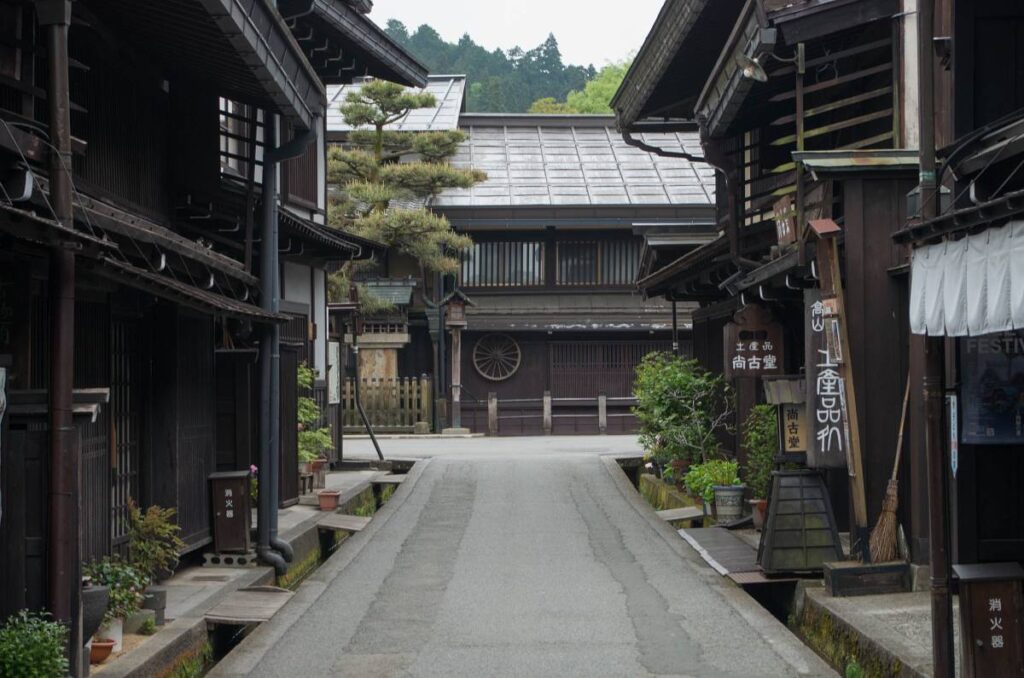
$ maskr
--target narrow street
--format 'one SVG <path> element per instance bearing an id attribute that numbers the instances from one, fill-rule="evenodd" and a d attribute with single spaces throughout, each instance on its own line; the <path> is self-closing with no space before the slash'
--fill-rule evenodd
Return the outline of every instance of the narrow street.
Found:
<path id="1" fill-rule="evenodd" d="M 628 437 L 384 441 L 386 451 L 397 457 L 443 452 L 418 463 L 395 497 L 378 513 L 367 530 L 353 537 L 306 583 L 284 609 L 236 648 L 210 675 L 331 676 L 640 676 L 644 675 L 747 676 L 832 675 L 828 667 L 737 587 L 724 583 L 638 496 L 607 454 L 630 451 L 636 443 Z"/>

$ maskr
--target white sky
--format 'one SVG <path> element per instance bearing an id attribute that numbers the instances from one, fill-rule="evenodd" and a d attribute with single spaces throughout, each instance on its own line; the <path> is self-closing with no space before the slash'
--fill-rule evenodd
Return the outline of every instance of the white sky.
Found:
<path id="1" fill-rule="evenodd" d="M 382 27 L 391 17 L 402 21 L 411 32 L 424 23 L 431 25 L 445 40 L 452 42 L 468 32 L 475 41 L 490 50 L 500 47 L 506 50 L 516 45 L 528 50 L 539 44 L 552 32 L 557 37 L 564 63 L 585 65 L 592 63 L 599 68 L 607 62 L 620 60 L 639 49 L 663 4 L 663 0 L 632 0 L 628 2 L 602 0 L 375 0 L 371 17 Z"/>

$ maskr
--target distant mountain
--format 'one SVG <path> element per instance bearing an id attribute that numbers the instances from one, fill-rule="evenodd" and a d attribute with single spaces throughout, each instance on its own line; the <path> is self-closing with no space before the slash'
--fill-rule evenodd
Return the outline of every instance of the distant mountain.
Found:
<path id="1" fill-rule="evenodd" d="M 581 90 L 597 73 L 593 66 L 564 65 L 556 38 L 551 34 L 541 45 L 526 51 L 516 46 L 506 52 L 500 49 L 490 51 L 475 43 L 467 33 L 456 43 L 448 43 L 429 25 L 424 24 L 411 34 L 403 23 L 393 19 L 387 22 L 386 32 L 425 64 L 432 74 L 466 74 L 469 84 L 466 105 L 469 112 L 527 112 L 535 101 L 548 98 L 563 102 L 572 90 Z"/>

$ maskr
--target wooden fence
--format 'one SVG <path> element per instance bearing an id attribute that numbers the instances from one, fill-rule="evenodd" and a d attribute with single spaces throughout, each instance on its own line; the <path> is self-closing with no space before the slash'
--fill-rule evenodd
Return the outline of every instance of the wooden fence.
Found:
<path id="1" fill-rule="evenodd" d="M 432 420 L 432 386 L 430 377 L 425 376 L 390 379 L 362 379 L 360 383 L 360 393 L 363 406 L 375 432 L 384 433 L 410 433 L 418 431 L 429 432 Z M 354 380 L 349 378 L 344 383 L 342 396 L 343 426 L 346 433 L 364 433 L 364 427 L 355 403 Z"/>
<path id="2" fill-rule="evenodd" d="M 537 435 L 614 434 L 635 433 L 636 421 L 631 408 L 637 403 L 634 397 L 609 397 L 603 394 L 588 398 L 556 398 L 546 391 L 541 398 L 521 398 L 499 399 L 496 393 L 488 393 L 486 402 L 463 403 L 463 425 L 468 426 L 473 432 L 491 435 Z"/>

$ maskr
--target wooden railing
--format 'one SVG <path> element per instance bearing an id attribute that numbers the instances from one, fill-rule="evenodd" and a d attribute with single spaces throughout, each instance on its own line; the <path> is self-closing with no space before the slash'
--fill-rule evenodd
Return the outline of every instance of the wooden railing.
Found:
<path id="1" fill-rule="evenodd" d="M 486 403 L 463 403 L 463 423 L 476 432 L 491 435 L 527 435 L 631 433 L 636 431 L 636 421 L 631 408 L 637 403 L 634 397 L 610 397 L 602 394 L 592 398 L 554 398 L 546 391 L 541 398 L 498 398 L 494 392 L 488 394 Z"/>
<path id="2" fill-rule="evenodd" d="M 432 386 L 430 377 L 425 376 L 390 379 L 362 379 L 360 383 L 361 401 L 375 432 L 386 433 L 399 433 L 428 432 L 432 421 Z M 364 433 L 364 427 L 355 404 L 354 379 L 348 378 L 343 387 L 342 400 L 344 432 L 349 433 Z"/>

